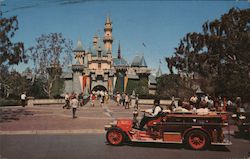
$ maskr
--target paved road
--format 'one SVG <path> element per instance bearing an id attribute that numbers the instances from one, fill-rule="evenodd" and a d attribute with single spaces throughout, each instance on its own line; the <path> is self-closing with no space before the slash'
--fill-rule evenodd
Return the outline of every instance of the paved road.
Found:
<path id="1" fill-rule="evenodd" d="M 197 151 L 186 149 L 183 145 L 149 144 L 136 144 L 120 146 L 110 146 L 105 143 L 105 134 L 78 134 L 76 135 L 4 135 L 0 136 L 0 151 L 1 159 L 86 159 L 101 159 L 99 158 L 108 159 L 141 159 L 146 157 L 149 159 L 171 159 L 175 158 L 182 159 L 241 159 L 247 159 L 248 154 L 250 151 L 250 140 L 242 139 L 232 139 L 233 145 L 226 147 L 214 147 L 209 150 Z"/>

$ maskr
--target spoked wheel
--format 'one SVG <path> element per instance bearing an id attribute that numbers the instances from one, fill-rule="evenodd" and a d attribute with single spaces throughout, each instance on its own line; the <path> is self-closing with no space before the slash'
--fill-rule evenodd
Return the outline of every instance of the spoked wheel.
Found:
<path id="1" fill-rule="evenodd" d="M 199 150 L 203 149 L 209 144 L 209 140 L 207 136 L 204 132 L 198 130 L 194 130 L 190 132 L 187 135 L 187 136 L 186 140 L 190 148 L 197 150 Z"/>
<path id="2" fill-rule="evenodd" d="M 122 131 L 118 129 L 114 129 L 116 128 L 108 130 L 107 135 L 106 133 L 106 138 L 109 144 L 114 145 L 120 145 L 122 144 L 124 140 L 124 136 Z"/>

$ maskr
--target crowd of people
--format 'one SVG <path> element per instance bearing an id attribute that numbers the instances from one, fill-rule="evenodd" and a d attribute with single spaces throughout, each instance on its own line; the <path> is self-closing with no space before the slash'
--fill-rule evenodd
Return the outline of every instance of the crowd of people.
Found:
<path id="1" fill-rule="evenodd" d="M 130 106 L 138 109 L 138 100 L 139 102 L 138 94 L 134 96 L 135 95 L 128 95 L 130 94 L 123 92 L 121 95 L 118 91 L 115 96 L 117 104 L 117 106 L 122 106 L 126 109 L 130 109 Z M 135 100 L 132 100 L 133 99 Z"/>
<path id="2" fill-rule="evenodd" d="M 184 111 L 199 111 L 201 110 L 205 112 L 210 111 L 225 111 L 229 108 L 235 107 L 236 108 L 241 106 L 241 101 L 240 97 L 237 97 L 234 103 L 231 99 L 227 99 L 224 97 L 212 97 L 206 94 L 196 94 L 192 96 L 191 95 L 190 99 L 179 99 L 176 103 L 172 96 L 172 102 L 169 108 L 170 110 L 179 111 L 177 110 Z"/>
<path id="3" fill-rule="evenodd" d="M 205 114 L 209 111 L 226 111 L 228 107 L 229 108 L 234 108 L 236 109 L 241 107 L 241 98 L 239 97 L 238 96 L 234 102 L 230 99 L 219 97 L 214 98 L 204 93 L 205 94 L 195 94 L 188 99 L 187 98 L 176 100 L 174 96 L 172 96 L 171 101 L 172 99 L 171 105 L 167 106 L 170 111 L 194 111 Z M 84 94 L 82 93 L 77 94 L 73 92 L 71 94 L 67 93 L 65 95 L 65 103 L 63 107 L 63 109 L 68 109 L 72 108 L 73 116 L 73 118 L 76 118 L 76 110 L 78 107 L 82 107 L 86 103 L 86 99 L 84 99 Z M 113 96 L 117 104 L 117 106 L 122 106 L 126 109 L 130 109 L 130 107 L 134 107 L 132 108 L 138 109 L 139 99 L 139 95 L 128 95 L 130 94 L 124 92 L 120 93 L 121 92 L 115 92 L 117 93 Z M 91 106 L 94 107 L 96 102 L 95 101 L 99 101 L 100 105 L 101 106 L 105 105 L 103 104 L 109 102 L 111 96 L 109 95 L 107 91 L 101 91 L 103 90 L 99 91 L 95 91 L 91 92 L 89 97 L 90 103 Z M 21 103 L 24 108 L 26 104 L 26 94 L 25 92 L 21 94 Z"/>

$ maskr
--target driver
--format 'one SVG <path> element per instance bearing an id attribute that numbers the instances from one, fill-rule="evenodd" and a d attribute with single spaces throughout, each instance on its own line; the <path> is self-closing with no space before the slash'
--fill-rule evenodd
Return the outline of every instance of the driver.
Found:
<path id="1" fill-rule="evenodd" d="M 155 99 L 154 101 L 154 105 L 152 109 L 148 109 L 143 112 L 149 113 L 146 115 L 144 115 L 140 123 L 139 129 L 142 130 L 146 123 L 150 121 L 151 120 L 155 119 L 155 117 L 156 117 L 161 113 L 163 109 L 160 105 L 160 101 L 159 99 Z"/>

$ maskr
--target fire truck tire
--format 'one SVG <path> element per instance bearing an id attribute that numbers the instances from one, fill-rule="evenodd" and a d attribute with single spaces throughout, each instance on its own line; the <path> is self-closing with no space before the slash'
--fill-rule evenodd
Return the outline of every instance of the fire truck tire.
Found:
<path id="1" fill-rule="evenodd" d="M 207 134 L 200 130 L 193 130 L 189 132 L 188 132 L 186 136 L 185 140 L 189 147 L 195 150 L 199 150 L 204 149 L 209 145 L 209 139 Z"/>
<path id="2" fill-rule="evenodd" d="M 122 145 L 125 139 L 125 136 L 122 130 L 117 128 L 112 128 L 108 130 L 106 134 L 106 138 L 107 142 L 111 145 L 118 146 L 118 145 Z"/>

